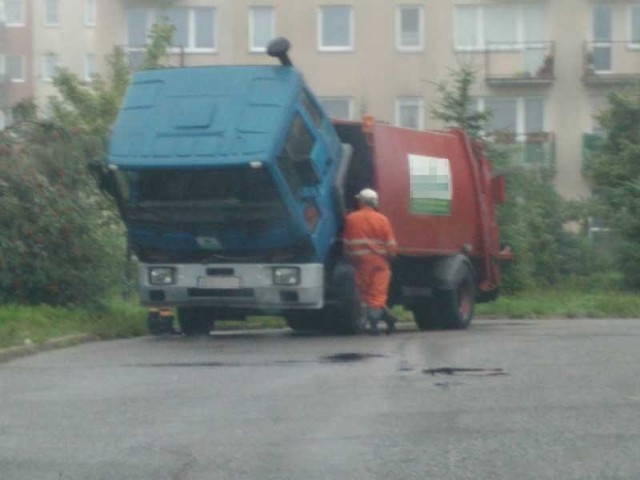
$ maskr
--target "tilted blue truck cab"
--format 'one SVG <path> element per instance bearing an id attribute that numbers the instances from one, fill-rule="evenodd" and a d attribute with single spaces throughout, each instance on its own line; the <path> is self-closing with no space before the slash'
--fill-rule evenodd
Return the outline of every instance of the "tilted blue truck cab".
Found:
<path id="1" fill-rule="evenodd" d="M 148 305 L 210 305 L 213 293 L 221 306 L 269 309 L 323 307 L 323 265 L 338 227 L 333 180 L 345 153 L 334 129 L 296 69 L 277 66 L 227 66 L 151 70 L 137 73 L 133 77 L 111 135 L 107 164 L 116 177 L 131 247 L 140 261 L 141 302 Z"/>

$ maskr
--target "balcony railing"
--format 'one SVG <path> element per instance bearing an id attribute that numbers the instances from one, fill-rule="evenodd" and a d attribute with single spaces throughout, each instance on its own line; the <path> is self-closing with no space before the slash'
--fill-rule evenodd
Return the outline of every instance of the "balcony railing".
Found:
<path id="1" fill-rule="evenodd" d="M 519 134 L 509 131 L 503 131 L 501 132 L 493 132 L 488 138 L 499 152 L 505 153 L 512 160 L 513 164 L 518 165 L 537 168 L 553 168 L 555 165 L 555 140 L 553 132 L 533 132 L 525 134 Z"/>
<path id="2" fill-rule="evenodd" d="M 506 85 L 510 86 L 538 84 L 547 85 L 552 83 L 555 79 L 554 68 L 555 46 L 554 42 L 515 42 L 505 43 L 490 43 L 485 53 L 485 78 L 487 83 L 491 85 Z"/>
<path id="3" fill-rule="evenodd" d="M 586 83 L 597 84 L 616 84 L 633 83 L 640 78 L 640 42 L 622 41 L 610 41 L 608 42 L 585 42 L 583 54 L 583 78 Z"/>
<path id="4" fill-rule="evenodd" d="M 129 66 L 133 70 L 139 70 L 144 60 L 144 56 L 148 46 L 146 45 L 125 45 L 121 47 L 125 53 Z M 185 66 L 185 52 L 183 47 L 173 47 L 168 50 L 168 64 L 171 66 Z"/>

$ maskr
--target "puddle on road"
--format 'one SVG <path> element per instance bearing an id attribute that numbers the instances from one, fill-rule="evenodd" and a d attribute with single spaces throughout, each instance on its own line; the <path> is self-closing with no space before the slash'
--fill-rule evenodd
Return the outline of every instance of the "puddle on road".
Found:
<path id="1" fill-rule="evenodd" d="M 238 367 L 243 365 L 239 363 L 229 362 L 172 362 L 170 363 L 151 363 L 129 364 L 125 365 L 126 367 L 141 368 L 171 368 L 194 367 L 204 367 L 208 368 L 219 367 Z"/>
<path id="2" fill-rule="evenodd" d="M 442 368 L 424 369 L 421 372 L 427 375 L 438 376 L 452 376 L 456 375 L 471 376 L 505 376 L 508 374 L 501 368 L 463 368 L 441 367 Z"/>
<path id="3" fill-rule="evenodd" d="M 149 368 L 211 368 L 234 367 L 258 367 L 281 366 L 317 363 L 325 364 L 328 363 L 338 364 L 345 363 L 353 363 L 367 360 L 373 358 L 382 358 L 387 356 L 382 354 L 356 353 L 342 353 L 321 357 L 316 360 L 277 360 L 266 362 L 222 362 L 218 361 L 204 362 L 179 362 L 126 364 L 125 367 Z"/>
<path id="4" fill-rule="evenodd" d="M 358 353 L 341 353 L 323 357 L 319 360 L 323 363 L 353 363 L 367 360 L 373 358 L 383 358 L 387 355 L 380 354 Z"/>

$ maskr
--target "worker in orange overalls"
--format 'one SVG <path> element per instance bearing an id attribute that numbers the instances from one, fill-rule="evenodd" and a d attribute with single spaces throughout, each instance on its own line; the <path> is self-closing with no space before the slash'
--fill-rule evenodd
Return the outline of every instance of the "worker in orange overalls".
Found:
<path id="1" fill-rule="evenodd" d="M 377 211 L 378 207 L 378 195 L 373 189 L 365 188 L 356 195 L 359 208 L 346 216 L 343 237 L 344 250 L 355 269 L 355 282 L 371 333 L 378 334 L 377 323 L 383 318 L 387 325 L 387 334 L 391 333 L 395 328 L 396 319 L 386 305 L 391 274 L 390 261 L 397 253 L 397 245 L 391 225 L 387 217 Z"/>

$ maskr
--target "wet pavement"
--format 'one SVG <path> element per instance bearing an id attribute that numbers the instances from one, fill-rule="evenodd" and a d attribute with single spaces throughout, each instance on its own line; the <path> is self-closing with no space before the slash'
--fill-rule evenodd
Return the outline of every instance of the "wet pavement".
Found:
<path id="1" fill-rule="evenodd" d="M 368 479 L 636 479 L 640 470 L 640 373 L 640 320 L 571 320 L 477 320 L 468 331 L 420 332 L 405 324 L 394 336 L 335 337 L 292 334 L 289 330 L 250 332 L 224 332 L 201 338 L 171 336 L 86 344 L 0 363 L 0 480 L 45 479 Z"/>

